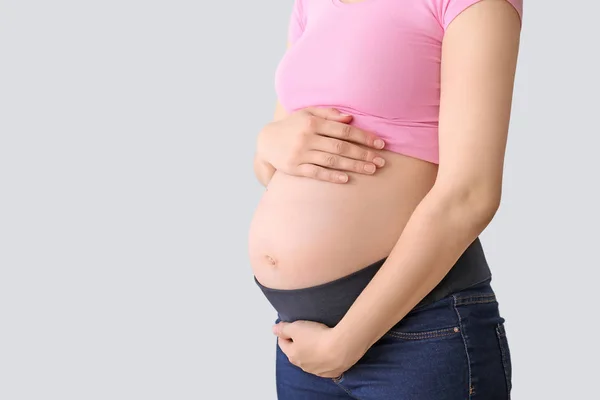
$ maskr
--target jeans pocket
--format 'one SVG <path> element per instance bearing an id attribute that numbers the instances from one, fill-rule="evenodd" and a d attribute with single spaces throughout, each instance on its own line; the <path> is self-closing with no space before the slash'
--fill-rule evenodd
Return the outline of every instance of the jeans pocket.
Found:
<path id="1" fill-rule="evenodd" d="M 460 322 L 457 317 L 450 298 L 445 298 L 416 310 L 414 309 L 386 333 L 385 337 L 397 340 L 408 341 L 436 340 L 460 336 L 461 330 Z"/>
<path id="2" fill-rule="evenodd" d="M 460 328 L 457 326 L 453 326 L 440 329 L 419 331 L 402 331 L 398 329 L 393 329 L 387 332 L 385 336 L 397 339 L 406 340 L 421 340 L 439 338 L 453 336 L 460 333 Z"/>
<path id="3" fill-rule="evenodd" d="M 496 329 L 496 333 L 501 353 L 502 363 L 503 365 L 506 382 L 507 391 L 508 395 L 508 399 L 510 399 L 510 394 L 512 387 L 512 366 L 510 352 L 507 338 L 505 328 L 504 322 L 502 322 L 497 324 Z"/>

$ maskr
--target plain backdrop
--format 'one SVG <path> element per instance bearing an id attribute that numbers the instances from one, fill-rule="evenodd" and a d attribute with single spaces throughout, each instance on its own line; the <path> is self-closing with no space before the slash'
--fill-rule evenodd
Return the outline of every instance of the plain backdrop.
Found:
<path id="1" fill-rule="evenodd" d="M 285 47 L 285 34 L 292 2 L 156 0 L 53 1 L 0 0 L 0 400 L 275 399 L 273 311 L 255 285 L 247 257 L 247 234 L 251 216 L 263 190 L 253 176 L 252 163 L 256 134 L 271 118 L 275 101 L 272 76 Z M 481 238 L 494 274 L 493 280 L 506 323 L 513 359 L 514 400 L 591 399 L 597 397 L 598 321 L 599 166 L 600 64 L 597 27 L 598 3 L 591 0 L 556 1 L 525 0 L 525 15 L 506 165 L 502 207 Z"/>

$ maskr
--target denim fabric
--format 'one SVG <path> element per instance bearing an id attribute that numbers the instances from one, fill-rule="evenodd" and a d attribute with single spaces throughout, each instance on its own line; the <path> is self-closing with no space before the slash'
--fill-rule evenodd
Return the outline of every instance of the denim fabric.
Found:
<path id="1" fill-rule="evenodd" d="M 489 280 L 453 294 L 426 306 L 416 308 L 372 346 L 360 361 L 336 379 L 323 378 L 307 373 L 290 363 L 285 355 L 277 345 L 276 376 L 278 400 L 317 400 L 340 399 L 379 400 L 510 400 L 511 380 L 511 361 L 504 322 L 499 313 L 498 303 Z"/>

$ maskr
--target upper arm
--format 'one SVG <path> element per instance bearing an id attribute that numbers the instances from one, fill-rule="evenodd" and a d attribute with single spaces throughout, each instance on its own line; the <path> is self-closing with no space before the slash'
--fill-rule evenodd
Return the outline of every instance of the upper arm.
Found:
<path id="1" fill-rule="evenodd" d="M 280 120 L 284 118 L 288 115 L 288 113 L 278 100 L 276 103 L 276 105 L 273 120 L 276 121 Z"/>
<path id="2" fill-rule="evenodd" d="M 279 100 L 278 99 L 276 103 L 275 110 L 273 120 L 276 121 L 280 120 L 286 117 L 288 114 L 287 110 L 285 109 Z M 292 44 L 288 39 L 287 49 L 288 48 L 292 45 Z"/>
<path id="3" fill-rule="evenodd" d="M 445 188 L 456 188 L 468 191 L 476 190 L 494 202 L 499 202 L 502 183 L 502 177 L 520 35 L 521 22 L 513 4 L 503 0 L 485 0 L 471 6 L 452 18 L 452 23 L 447 26 L 442 46 L 440 111 L 439 118 L 439 161 L 438 184 Z M 465 2 L 474 0 L 455 0 Z"/>
<path id="4" fill-rule="evenodd" d="M 287 36 L 287 47 L 288 49 L 300 38 L 304 31 L 306 22 L 306 19 L 304 7 L 304 0 L 294 0 L 292 10 L 289 18 Z M 282 119 L 288 115 L 288 113 L 278 100 L 277 100 L 274 116 L 275 121 Z"/>
<path id="5" fill-rule="evenodd" d="M 303 0 L 295 0 L 288 26 L 287 41 L 287 46 L 288 48 L 295 43 L 302 34 L 304 30 L 305 18 L 303 8 Z M 254 160 L 254 166 L 255 172 L 262 184 L 266 186 L 274 174 L 276 170 L 271 164 L 259 158 L 257 153 L 255 153 Z M 286 117 L 288 113 L 281 103 L 277 100 L 274 113 L 273 121 L 277 121 Z"/>
<path id="6" fill-rule="evenodd" d="M 294 0 L 293 6 L 289 21 L 288 28 L 288 33 L 287 38 L 290 45 L 296 42 L 300 37 L 304 31 L 306 22 L 306 16 L 304 8 L 304 0 Z"/>

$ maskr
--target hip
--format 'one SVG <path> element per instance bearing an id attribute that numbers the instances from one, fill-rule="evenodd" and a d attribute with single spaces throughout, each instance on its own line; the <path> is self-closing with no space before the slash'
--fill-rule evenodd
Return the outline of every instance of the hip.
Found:
<path id="1" fill-rule="evenodd" d="M 427 399 L 448 400 L 468 399 L 505 400 L 510 398 L 512 368 L 504 318 L 500 315 L 498 302 L 490 282 L 491 279 L 451 294 L 437 301 L 415 308 L 370 348 L 361 360 L 339 377 L 334 379 L 319 378 L 305 373 L 288 362 L 281 350 L 277 349 L 277 385 L 282 399 L 299 399 L 288 384 L 295 381 L 296 390 L 301 390 L 304 385 L 309 385 L 308 389 L 318 387 L 324 390 L 341 389 L 353 398 L 378 400 L 392 398 L 429 400 Z"/>

